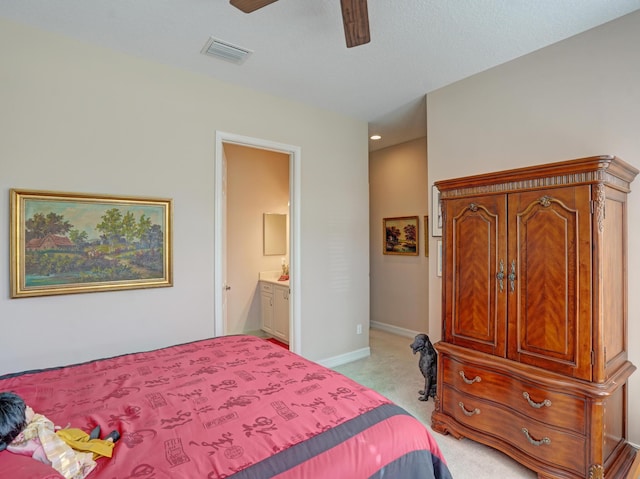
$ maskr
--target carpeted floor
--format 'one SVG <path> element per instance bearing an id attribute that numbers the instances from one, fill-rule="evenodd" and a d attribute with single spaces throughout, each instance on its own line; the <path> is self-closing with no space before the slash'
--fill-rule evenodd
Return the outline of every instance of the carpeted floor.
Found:
<path id="1" fill-rule="evenodd" d="M 266 340 L 272 343 L 288 350 L 289 349 L 289 345 L 276 339 L 277 338 L 267 337 Z"/>
<path id="2" fill-rule="evenodd" d="M 364 385 L 381 393 L 408 411 L 430 428 L 431 416 L 434 406 L 433 399 L 423 402 L 418 400 L 418 390 L 424 388 L 424 380 L 418 368 L 418 355 L 413 355 L 410 346 L 412 339 L 395 335 L 376 329 L 370 329 L 371 356 L 367 358 L 339 366 L 334 369 Z M 454 479 L 535 479 L 538 475 L 519 464 L 500 452 L 467 439 L 458 440 L 432 431 L 446 459 Z"/>

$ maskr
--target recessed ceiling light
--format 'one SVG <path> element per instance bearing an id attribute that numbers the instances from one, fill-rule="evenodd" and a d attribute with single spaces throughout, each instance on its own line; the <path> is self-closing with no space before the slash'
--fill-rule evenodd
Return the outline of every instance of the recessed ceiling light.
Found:
<path id="1" fill-rule="evenodd" d="M 376 140 L 380 140 L 381 138 L 381 136 L 376 134 L 377 135 L 372 135 L 370 138 L 370 139 L 375 141 Z"/>

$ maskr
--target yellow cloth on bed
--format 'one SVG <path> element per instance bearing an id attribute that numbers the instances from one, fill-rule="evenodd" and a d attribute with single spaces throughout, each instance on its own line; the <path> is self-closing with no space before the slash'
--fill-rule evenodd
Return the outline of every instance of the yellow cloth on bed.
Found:
<path id="1" fill-rule="evenodd" d="M 94 460 L 102 456 L 111 458 L 113 450 L 115 444 L 113 442 L 99 439 L 90 439 L 90 435 L 80 429 L 72 428 L 64 428 L 56 431 L 56 434 L 68 445 L 74 450 L 94 453 L 93 458 Z"/>

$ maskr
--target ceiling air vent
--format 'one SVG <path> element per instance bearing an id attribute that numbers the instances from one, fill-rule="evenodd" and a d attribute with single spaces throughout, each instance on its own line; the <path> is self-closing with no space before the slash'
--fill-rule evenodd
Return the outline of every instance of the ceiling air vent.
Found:
<path id="1" fill-rule="evenodd" d="M 209 39 L 201 51 L 202 54 L 225 60 L 237 64 L 242 64 L 253 52 L 250 50 L 210 37 Z"/>

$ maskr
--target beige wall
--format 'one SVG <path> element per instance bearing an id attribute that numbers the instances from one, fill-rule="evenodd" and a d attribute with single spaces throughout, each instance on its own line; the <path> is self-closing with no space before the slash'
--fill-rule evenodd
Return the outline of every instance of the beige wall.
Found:
<path id="1" fill-rule="evenodd" d="M 227 294 L 227 334 L 234 334 L 260 330 L 260 297 L 258 285 L 258 273 L 262 271 L 280 271 L 283 256 L 288 261 L 288 247 L 283 255 L 265 256 L 263 252 L 263 213 L 289 214 L 289 156 L 282 153 L 230 144 L 224 145 L 227 167 L 227 283 L 231 288 Z"/>
<path id="2" fill-rule="evenodd" d="M 429 258 L 425 257 L 424 244 L 425 232 L 423 216 L 428 215 L 428 190 L 426 151 L 426 138 L 421 138 L 370 153 L 369 170 L 370 196 L 370 263 L 371 317 L 372 325 L 395 333 L 410 337 L 419 332 L 428 333 L 428 294 L 429 280 L 428 276 Z M 398 216 L 419 216 L 419 256 L 382 255 L 383 238 L 382 218 Z"/>
<path id="3" fill-rule="evenodd" d="M 213 335 L 214 222 L 214 172 L 216 130 L 300 147 L 301 151 L 300 291 L 292 292 L 300 299 L 302 330 L 301 353 L 314 361 L 368 348 L 368 335 L 355 335 L 356 324 L 369 321 L 369 251 L 362 239 L 368 236 L 368 148 L 367 123 L 219 82 L 213 79 L 146 61 L 0 19 L 0 232 L 0 306 L 0 373 L 44 367 L 161 346 Z M 174 199 L 174 287 L 9 300 L 9 189 L 14 187 L 60 191 L 170 197 Z"/>
<path id="4" fill-rule="evenodd" d="M 640 63 L 638 53 L 640 42 L 640 11 L 603 26 L 469 78 L 428 95 L 427 102 L 429 176 L 431 181 L 503 169 L 602 154 L 613 154 L 640 168 Z M 629 357 L 636 366 L 640 365 L 640 270 L 640 181 L 637 177 L 629 197 L 629 305 Z M 635 405 L 640 404 L 640 372 L 636 372 L 630 379 L 630 440 L 640 445 L 640 411 Z M 435 276 L 435 262 L 431 260 L 430 331 L 441 331 L 440 308 L 441 280 Z"/>

